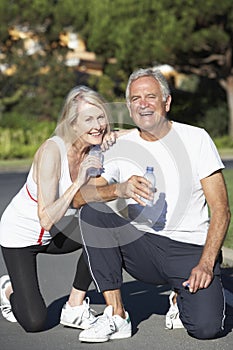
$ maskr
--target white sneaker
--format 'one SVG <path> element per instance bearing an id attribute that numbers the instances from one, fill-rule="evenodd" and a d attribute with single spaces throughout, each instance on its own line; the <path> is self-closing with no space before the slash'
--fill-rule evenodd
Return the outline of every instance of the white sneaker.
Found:
<path id="1" fill-rule="evenodd" d="M 81 332 L 78 339 L 82 342 L 91 342 L 95 343 L 106 342 L 112 339 L 123 339 L 128 338 L 132 336 L 132 327 L 128 312 L 126 312 L 126 318 L 124 319 L 118 315 L 113 315 L 113 308 L 110 304 L 109 306 L 105 308 L 103 315 L 97 317 L 90 328 Z"/>
<path id="2" fill-rule="evenodd" d="M 179 316 L 179 310 L 177 304 L 178 303 L 173 304 L 173 299 L 176 294 L 174 291 L 169 295 L 170 306 L 169 310 L 166 315 L 165 324 L 167 329 L 173 329 L 184 328 Z"/>
<path id="3" fill-rule="evenodd" d="M 96 318 L 92 313 L 91 309 L 90 308 L 90 299 L 87 297 L 80 306 L 72 307 L 67 303 L 63 306 L 60 319 L 60 323 L 65 326 L 82 329 L 87 329 L 89 328 L 91 324 Z"/>
<path id="4" fill-rule="evenodd" d="M 7 321 L 12 322 L 17 322 L 12 311 L 11 305 L 9 300 L 7 298 L 5 292 L 10 283 L 10 279 L 8 275 L 5 275 L 0 278 L 0 307 L 2 314 L 2 315 Z"/>

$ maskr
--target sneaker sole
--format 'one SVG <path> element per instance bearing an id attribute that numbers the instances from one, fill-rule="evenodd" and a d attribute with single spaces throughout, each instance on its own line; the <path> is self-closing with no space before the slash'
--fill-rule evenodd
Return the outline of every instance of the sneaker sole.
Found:
<path id="1" fill-rule="evenodd" d="M 131 332 L 129 333 L 124 333 L 126 334 L 117 332 L 115 333 L 113 333 L 110 337 L 111 340 L 118 339 L 124 339 L 132 337 L 132 333 Z"/>
<path id="2" fill-rule="evenodd" d="M 167 326 L 166 324 L 165 329 L 170 330 L 176 329 L 180 329 L 184 328 L 183 324 L 178 323 L 176 324 L 172 324 L 171 326 Z"/>
<path id="3" fill-rule="evenodd" d="M 67 327 L 74 328 L 78 329 L 85 330 L 89 328 L 88 326 L 86 327 L 80 325 L 72 324 L 74 323 L 69 323 L 64 321 L 60 321 L 60 324 Z"/>
<path id="4" fill-rule="evenodd" d="M 95 338 L 85 338 L 79 337 L 79 341 L 81 342 L 96 343 L 101 343 L 109 341 L 110 338 L 97 338 L 99 339 Z"/>
<path id="5" fill-rule="evenodd" d="M 172 329 L 180 329 L 184 328 L 183 324 L 179 325 L 181 324 L 174 325 L 174 323 Z"/>
<path id="6" fill-rule="evenodd" d="M 3 318 L 9 322 L 13 323 L 17 323 L 19 321 L 16 320 L 14 315 L 10 317 L 5 316 L 2 312 L 2 314 Z M 13 315 L 13 312 L 12 313 Z"/>
<path id="7" fill-rule="evenodd" d="M 130 333 L 121 334 L 123 333 L 113 333 L 110 337 L 104 338 L 87 338 L 79 337 L 79 340 L 82 342 L 99 343 L 108 342 L 106 341 L 120 339 L 124 339 L 132 337 L 131 331 Z"/>

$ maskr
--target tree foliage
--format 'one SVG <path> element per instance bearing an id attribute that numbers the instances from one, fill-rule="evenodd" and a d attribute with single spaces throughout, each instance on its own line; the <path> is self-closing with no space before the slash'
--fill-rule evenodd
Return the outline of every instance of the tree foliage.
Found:
<path id="1" fill-rule="evenodd" d="M 176 68 L 181 73 L 199 75 L 201 84 L 206 81 L 218 83 L 225 93 L 229 111 L 229 132 L 233 137 L 233 64 L 232 60 L 233 36 L 233 11 L 232 0 L 226 0 L 219 2 L 212 0 L 176 0 L 101 0 L 36 0 L 32 1 L 26 0 L 1 0 L 0 5 L 0 42 L 1 64 L 4 60 L 10 65 L 16 64 L 18 68 L 16 74 L 7 78 L 2 75 L 0 77 L 1 92 L 0 101 L 0 112 L 24 104 L 21 100 L 23 94 L 28 105 L 30 100 L 30 113 L 34 111 L 35 115 L 53 116 L 58 112 L 54 105 L 59 104 L 62 94 L 66 93 L 75 83 L 76 77 L 74 71 L 64 66 L 63 62 L 67 49 L 61 46 L 59 42 L 59 35 L 62 31 L 69 30 L 77 32 L 85 41 L 88 50 L 96 53 L 103 66 L 103 76 L 99 78 L 91 77 L 89 82 L 110 98 L 123 93 L 128 74 L 135 68 L 167 63 Z M 9 28 L 19 25 L 25 26 L 40 38 L 38 43 L 46 54 L 40 52 L 35 55 L 28 57 L 23 47 L 22 40 L 13 40 L 9 33 Z M 210 104 L 213 108 L 217 103 L 219 98 L 211 99 L 208 95 L 208 102 L 206 91 L 200 91 L 201 85 L 197 92 L 203 108 Z M 38 73 L 47 66 L 51 67 L 48 74 L 42 76 Z M 35 96 L 42 98 L 41 103 L 36 104 Z M 117 61 L 114 65 L 109 60 L 113 58 Z"/>
<path id="2" fill-rule="evenodd" d="M 226 0 L 217 3 L 213 0 L 206 0 L 203 7 L 203 0 L 166 0 L 154 1 L 146 0 L 142 1 L 128 0 L 126 7 L 126 2 L 122 0 L 104 0 L 96 10 L 97 4 L 95 0 L 91 0 L 90 15 L 92 26 L 88 38 L 89 48 L 97 52 L 106 60 L 111 56 L 116 58 L 120 68 L 129 73 L 136 68 L 164 63 L 170 64 L 179 71 L 188 74 L 194 74 L 217 81 L 225 90 L 230 114 L 229 131 L 233 137 L 233 61 L 232 57 L 233 39 L 233 13 L 232 0 Z M 100 12 L 102 18 L 101 25 L 99 24 Z"/>

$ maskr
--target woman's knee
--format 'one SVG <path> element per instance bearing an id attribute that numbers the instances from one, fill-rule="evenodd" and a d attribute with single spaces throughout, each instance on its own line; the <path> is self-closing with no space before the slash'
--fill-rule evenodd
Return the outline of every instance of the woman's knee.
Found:
<path id="1" fill-rule="evenodd" d="M 36 304 L 32 305 L 26 305 L 26 303 L 22 304 L 23 303 L 17 304 L 14 299 L 14 301 L 12 305 L 12 309 L 16 318 L 18 322 L 26 332 L 38 332 L 44 330 L 46 325 L 47 315 L 47 310 L 46 306 L 43 301 L 39 302 L 39 300 Z"/>
<path id="2" fill-rule="evenodd" d="M 45 313 L 27 315 L 27 317 L 23 317 L 25 318 L 21 320 L 21 323 L 19 319 L 19 321 L 24 330 L 29 333 L 39 332 L 45 330 L 47 316 L 47 312 L 43 312 Z"/>

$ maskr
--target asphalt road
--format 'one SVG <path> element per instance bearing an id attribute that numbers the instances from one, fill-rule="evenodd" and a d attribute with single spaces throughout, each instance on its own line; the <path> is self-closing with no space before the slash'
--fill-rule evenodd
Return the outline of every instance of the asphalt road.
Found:
<path id="1" fill-rule="evenodd" d="M 26 334 L 17 323 L 8 323 L 0 314 L 0 350 L 67 350 L 90 349 L 133 350 L 150 349 L 165 350 L 175 349 L 194 350 L 228 350 L 232 349 L 233 343 L 232 329 L 233 325 L 233 285 L 232 281 L 233 275 L 233 268 L 223 268 L 223 284 L 226 289 L 227 303 L 227 315 L 226 319 L 227 331 L 226 336 L 220 339 L 202 341 L 191 338 L 184 329 L 169 331 L 164 328 L 165 315 L 168 307 L 169 286 L 153 286 L 136 281 L 127 274 L 124 275 L 124 284 L 122 288 L 123 299 L 126 309 L 130 312 L 134 333 L 132 338 L 125 340 L 117 340 L 101 344 L 85 344 L 78 341 L 79 330 L 65 328 L 59 324 L 59 317 L 61 309 L 69 293 L 74 273 L 76 262 L 79 254 L 74 253 L 66 255 L 54 256 L 40 255 L 38 261 L 38 267 L 41 291 L 48 306 L 49 324 L 49 329 L 43 332 L 35 334 Z M 26 173 L 0 173 L 0 215 L 13 196 L 26 179 Z M 90 287 L 88 294 L 91 300 L 91 307 L 100 313 L 104 308 L 103 297 L 95 292 L 94 286 Z M 0 252 L 0 275 L 7 272 Z"/>
<path id="2" fill-rule="evenodd" d="M 224 166 L 225 164 L 226 169 L 232 169 L 233 167 L 233 160 L 231 159 L 225 159 L 224 161 L 223 159 Z"/>

